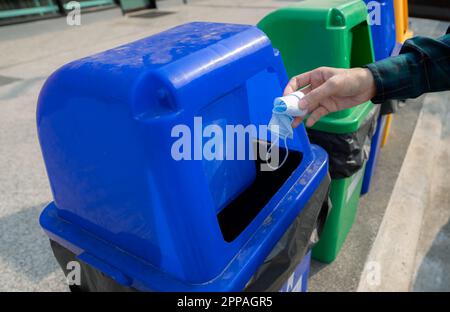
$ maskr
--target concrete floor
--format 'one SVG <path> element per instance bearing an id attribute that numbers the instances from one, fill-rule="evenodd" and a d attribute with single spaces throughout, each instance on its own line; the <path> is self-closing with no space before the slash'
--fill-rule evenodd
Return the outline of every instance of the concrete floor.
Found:
<path id="1" fill-rule="evenodd" d="M 428 204 L 425 209 L 424 216 L 416 253 L 414 277 L 411 286 L 412 291 L 450 291 L 450 185 L 449 181 L 450 169 L 450 92 L 446 92 L 444 96 L 435 96 L 432 114 L 436 117 L 435 124 L 439 125 L 440 130 L 437 134 L 439 143 L 436 147 L 434 157 L 435 165 L 431 174 L 432 178 L 429 191 Z"/>
<path id="2" fill-rule="evenodd" d="M 255 24 L 264 16 L 275 8 L 288 5 L 293 1 L 258 0 L 206 0 L 189 1 L 190 5 L 182 6 L 181 1 L 168 0 L 160 2 L 160 10 L 172 13 L 155 18 L 144 18 L 122 17 L 120 11 L 116 9 L 82 15 L 82 26 L 67 27 L 65 17 L 24 24 L 0 27 L 0 234 L 0 291 L 67 291 L 64 278 L 51 253 L 46 237 L 36 222 L 44 204 L 52 199 L 36 135 L 35 112 L 37 96 L 46 78 L 58 67 L 72 60 L 156 33 L 182 23 L 192 21 L 210 21 Z M 376 236 L 412 136 L 424 97 L 409 102 L 395 117 L 391 136 L 387 146 L 382 150 L 372 192 L 362 199 L 357 220 L 338 259 L 331 265 L 313 264 L 310 291 L 353 291 L 357 289 L 362 270 L 372 243 Z M 442 277 L 439 289 L 444 289 L 447 281 L 443 275 L 447 269 L 438 271 L 448 259 L 441 256 L 448 251 L 448 214 L 449 200 L 445 181 L 448 176 L 436 169 L 437 179 L 433 191 L 437 195 L 433 205 L 442 208 L 438 210 L 432 209 L 423 222 L 435 230 L 422 233 L 418 251 L 417 281 L 413 290 L 430 289 L 430 276 Z M 437 33 L 443 28 L 439 22 L 413 19 L 412 26 L 416 33 L 430 35 Z M 449 169 L 448 154 L 450 144 L 445 144 L 440 151 L 440 166 Z M 435 224 L 442 223 L 443 229 Z"/>

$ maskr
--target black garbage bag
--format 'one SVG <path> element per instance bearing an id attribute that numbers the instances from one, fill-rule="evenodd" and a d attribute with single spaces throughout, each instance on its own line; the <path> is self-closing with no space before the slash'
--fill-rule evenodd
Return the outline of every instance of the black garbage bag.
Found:
<path id="1" fill-rule="evenodd" d="M 324 132 L 312 129 L 307 129 L 308 135 L 311 143 L 319 145 L 326 150 L 329 156 L 329 170 L 332 179 L 348 178 L 362 168 L 370 153 L 371 139 L 375 132 L 380 109 L 380 105 L 375 105 L 375 109 L 373 109 L 368 114 L 358 130 L 352 133 L 339 134 Z"/>
<path id="2" fill-rule="evenodd" d="M 331 208 L 331 202 L 328 197 L 330 181 L 330 177 L 328 176 L 322 182 L 310 200 L 288 229 L 261 266 L 246 285 L 245 291 L 263 292 L 272 292 L 279 291 L 284 284 L 302 261 L 304 257 L 318 241 L 327 217 Z"/>
<path id="3" fill-rule="evenodd" d="M 67 278 L 70 271 L 68 268 L 68 262 L 77 261 L 80 265 L 80 285 L 69 285 L 70 292 L 130 292 L 137 291 L 136 289 L 124 286 L 121 285 L 108 276 L 77 258 L 75 254 L 58 243 L 50 239 L 50 244 L 54 255 L 64 274 Z"/>
<path id="4" fill-rule="evenodd" d="M 331 178 L 327 175 L 316 190 L 300 213 L 277 244 L 261 266 L 247 284 L 244 291 L 279 291 L 283 285 L 301 262 L 307 253 L 318 240 L 331 206 L 328 195 Z M 89 265 L 78 259 L 74 253 L 54 241 L 50 240 L 51 247 L 53 251 L 54 255 L 66 276 L 70 273 L 67 267 L 68 262 L 72 261 L 76 261 L 80 264 L 81 276 L 81 285 L 71 285 L 69 287 L 72 292 L 122 292 L 139 291 L 135 289 L 121 285 L 103 273 Z"/>

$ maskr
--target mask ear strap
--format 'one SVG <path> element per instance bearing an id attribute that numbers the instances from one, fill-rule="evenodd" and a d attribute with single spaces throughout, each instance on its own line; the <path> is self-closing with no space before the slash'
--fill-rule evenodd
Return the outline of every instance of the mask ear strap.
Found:
<path id="1" fill-rule="evenodd" d="M 284 142 L 285 151 L 286 151 L 285 155 L 282 162 L 281 163 L 278 167 L 278 168 L 282 166 L 283 166 L 287 159 L 289 154 L 289 150 L 287 144 L 287 136 L 285 136 L 283 140 Z"/>
<path id="2" fill-rule="evenodd" d="M 269 158 L 272 151 L 272 147 L 279 142 L 279 136 L 276 136 L 276 138 L 271 144 L 268 150 L 267 151 L 265 160 L 268 166 L 274 171 L 278 169 L 282 166 L 283 166 L 287 159 L 289 154 L 289 150 L 287 144 L 287 136 L 284 136 L 283 139 L 284 143 L 284 147 L 286 151 L 284 158 L 280 165 L 276 167 L 273 167 L 270 165 Z"/>
<path id="3" fill-rule="evenodd" d="M 269 163 L 269 159 L 272 151 L 273 146 L 277 144 L 279 141 L 279 137 L 278 135 L 276 136 L 274 141 L 271 141 L 270 145 L 266 153 L 265 162 L 268 163 Z M 273 169 L 269 164 L 268 166 L 272 169 Z"/>

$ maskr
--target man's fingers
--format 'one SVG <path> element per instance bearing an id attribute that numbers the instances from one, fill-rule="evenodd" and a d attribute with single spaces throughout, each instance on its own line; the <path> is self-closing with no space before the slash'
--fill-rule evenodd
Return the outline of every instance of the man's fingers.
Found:
<path id="1" fill-rule="evenodd" d="M 308 94 L 309 93 L 313 90 L 311 86 L 307 86 L 309 87 L 306 87 L 300 90 L 304 95 Z"/>
<path id="2" fill-rule="evenodd" d="M 325 106 L 320 106 L 312 112 L 308 118 L 307 122 L 307 126 L 310 127 L 316 123 L 320 118 L 330 113 L 329 109 Z M 294 128 L 298 127 L 303 121 L 307 116 L 305 115 L 306 116 L 299 117 L 295 117 L 291 125 Z"/>
<path id="3" fill-rule="evenodd" d="M 311 76 L 311 72 L 308 72 L 301 74 L 290 79 L 290 80 L 284 91 L 283 95 L 286 95 L 292 93 L 305 86 L 310 84 Z"/>
<path id="4" fill-rule="evenodd" d="M 307 94 L 299 101 L 299 105 L 300 109 L 306 110 L 309 112 L 313 111 L 319 106 L 320 102 L 326 101 L 330 97 L 336 93 L 338 86 L 335 79 L 331 78 L 324 83 L 318 87 L 312 90 Z"/>
<path id="5" fill-rule="evenodd" d="M 330 112 L 323 106 L 320 106 L 312 112 L 308 118 L 306 125 L 309 127 L 313 126 L 321 117 L 326 115 Z"/>
<path id="6" fill-rule="evenodd" d="M 297 127 L 301 124 L 303 120 L 306 116 L 304 117 L 295 117 L 292 123 L 291 124 L 292 128 L 296 128 Z"/>

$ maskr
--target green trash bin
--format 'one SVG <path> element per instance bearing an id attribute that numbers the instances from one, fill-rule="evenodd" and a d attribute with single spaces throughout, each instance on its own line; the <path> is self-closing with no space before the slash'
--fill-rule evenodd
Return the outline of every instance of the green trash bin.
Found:
<path id="1" fill-rule="evenodd" d="M 261 20 L 258 26 L 270 39 L 274 47 L 279 50 L 290 77 L 323 66 L 346 68 L 361 66 L 374 61 L 370 30 L 367 21 L 367 9 L 363 1 L 355 0 L 306 0 L 272 12 Z M 356 107 L 324 116 L 308 131 L 312 142 L 322 145 L 330 154 L 330 171 L 332 178 L 330 193 L 332 208 L 319 243 L 313 248 L 313 258 L 323 262 L 330 262 L 335 259 L 354 221 L 358 205 L 364 171 L 376 117 L 377 112 L 370 101 Z M 350 141 L 358 137 L 361 144 L 357 147 L 358 151 L 354 150 Z M 351 158 L 359 153 L 357 167 Z M 341 143 L 349 146 L 340 147 Z M 333 163 L 333 156 L 338 158 Z M 339 156 L 339 150 L 344 153 Z"/>

